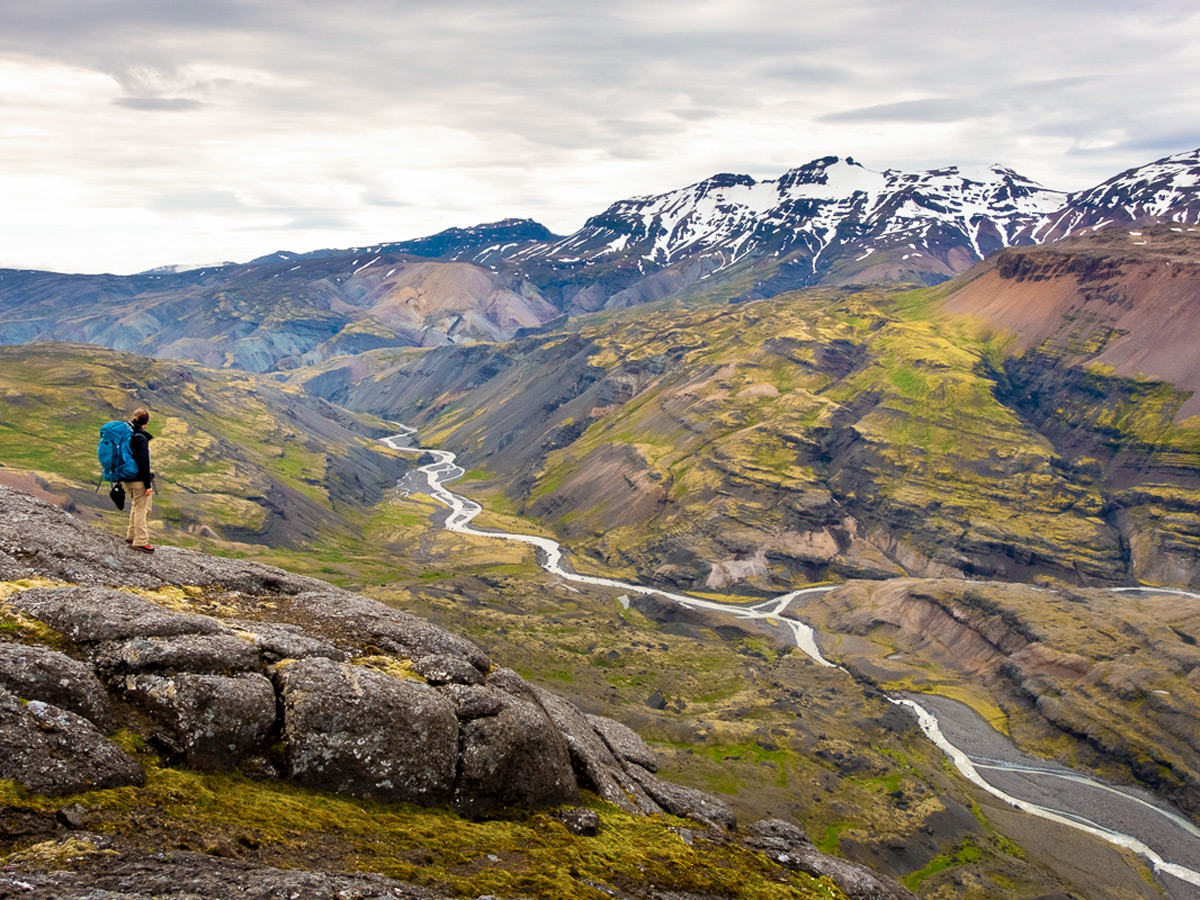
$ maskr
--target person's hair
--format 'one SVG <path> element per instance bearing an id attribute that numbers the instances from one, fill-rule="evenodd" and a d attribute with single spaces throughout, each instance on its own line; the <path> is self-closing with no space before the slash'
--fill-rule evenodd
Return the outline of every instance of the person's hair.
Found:
<path id="1" fill-rule="evenodd" d="M 144 426 L 150 421 L 150 412 L 144 407 L 139 407 L 133 414 L 130 421 L 134 426 Z"/>

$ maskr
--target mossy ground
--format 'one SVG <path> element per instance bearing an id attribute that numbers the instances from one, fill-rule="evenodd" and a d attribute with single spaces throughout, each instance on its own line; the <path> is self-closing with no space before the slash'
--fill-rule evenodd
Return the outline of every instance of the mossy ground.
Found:
<path id="1" fill-rule="evenodd" d="M 683 552 L 692 566 L 745 557 L 766 544 L 775 563 L 742 578 L 751 592 L 783 589 L 791 582 L 857 571 L 865 557 L 853 548 L 797 549 L 779 535 L 820 535 L 852 518 L 875 547 L 866 548 L 868 565 L 1018 579 L 1043 575 L 1105 582 L 1122 577 L 1122 542 L 1110 517 L 1113 498 L 1106 483 L 1064 453 L 1005 399 L 1004 369 L 1012 338 L 975 321 L 936 313 L 947 287 L 911 291 L 818 289 L 728 307 L 666 304 L 588 321 L 578 331 L 593 347 L 587 364 L 614 388 L 596 395 L 621 399 L 602 405 L 585 397 L 561 407 L 545 433 L 557 433 L 532 472 L 490 468 L 493 482 L 511 499 L 510 511 L 542 518 L 582 557 L 623 575 L 658 570 Z M 1094 426 L 1146 442 L 1160 458 L 1178 461 L 1191 452 L 1200 430 L 1170 422 L 1171 392 L 1149 384 L 1122 403 L 1089 415 Z M 437 417 L 422 416 L 422 438 L 492 464 L 503 455 L 495 440 L 495 415 L 462 394 L 428 400 Z M 1146 503 L 1146 530 L 1174 546 L 1191 540 L 1195 525 Z M 1112 387 L 1106 381 L 1088 389 L 1097 395 Z"/>
<path id="2" fill-rule="evenodd" d="M 601 828 L 597 837 L 575 837 L 549 811 L 505 810 L 503 817 L 478 822 L 461 818 L 449 811 L 398 804 L 376 804 L 302 789 L 279 782 L 254 781 L 236 773 L 211 773 L 160 767 L 149 758 L 145 787 L 108 790 L 52 799 L 34 796 L 11 781 L 0 781 L 0 804 L 8 816 L 49 817 L 64 806 L 81 807 L 86 830 L 111 836 L 117 850 L 149 852 L 178 848 L 283 867 L 375 872 L 457 896 L 529 897 L 598 900 L 615 890 L 636 893 L 646 888 L 739 898 L 822 898 L 836 900 L 845 896 L 829 883 L 789 872 L 762 856 L 720 839 L 713 841 L 681 819 L 631 816 L 593 797 L 586 804 L 600 814 Z M 40 862 L 27 840 L 5 840 L 8 864 Z M 139 742 L 126 738 L 127 748 L 137 749 Z"/>

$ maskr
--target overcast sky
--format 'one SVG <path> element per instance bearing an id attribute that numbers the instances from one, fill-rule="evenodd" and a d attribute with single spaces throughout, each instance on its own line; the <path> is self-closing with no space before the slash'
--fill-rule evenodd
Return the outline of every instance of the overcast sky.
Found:
<path id="1" fill-rule="evenodd" d="M 530 217 L 566 234 L 617 199 L 672 190 L 722 171 L 771 178 L 821 155 L 850 156 L 875 170 L 1004 164 L 1052 188 L 1079 190 L 1133 166 L 1200 145 L 1200 4 L 1193 0 L 821 0 L 604 0 L 204 0 L 0 0 L 0 267 L 127 273 L 167 264 L 243 261 L 272 251 L 367 245 L 510 217 Z"/>

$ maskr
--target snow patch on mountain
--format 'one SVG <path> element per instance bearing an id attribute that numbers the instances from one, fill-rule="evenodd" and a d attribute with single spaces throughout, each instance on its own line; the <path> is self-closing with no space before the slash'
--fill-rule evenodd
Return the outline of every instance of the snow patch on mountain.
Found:
<path id="1" fill-rule="evenodd" d="M 1173 222 L 1186 225 L 1200 222 L 1200 149 L 1179 153 L 1124 172 L 1090 189 L 1070 195 L 1066 204 L 1047 218 L 1032 233 L 1033 241 L 1044 242 L 1060 239 L 1087 228 L 1094 229 L 1116 223 L 1124 225 L 1155 221 Z"/>
<path id="2" fill-rule="evenodd" d="M 749 255 L 786 255 L 795 251 L 806 257 L 815 279 L 836 241 L 837 253 L 860 262 L 872 253 L 911 243 L 922 255 L 909 254 L 914 259 L 962 244 L 976 260 L 1006 245 L 1062 205 L 1067 195 L 1047 188 L 999 165 L 975 173 L 952 167 L 926 172 L 874 171 L 849 158 L 829 156 L 790 170 L 777 179 L 758 181 L 748 175 L 722 174 L 671 192 L 621 200 L 587 222 L 582 230 L 553 243 L 523 248 L 521 258 L 546 258 L 565 263 L 567 257 L 591 261 L 629 252 L 658 267 L 699 255 L 720 253 L 723 268 Z"/>

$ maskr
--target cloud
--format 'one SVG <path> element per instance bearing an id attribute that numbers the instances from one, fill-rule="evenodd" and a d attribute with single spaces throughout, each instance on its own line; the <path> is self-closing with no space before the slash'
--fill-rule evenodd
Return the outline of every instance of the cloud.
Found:
<path id="1" fill-rule="evenodd" d="M 672 109 L 668 111 L 677 118 L 687 121 L 700 121 L 719 117 L 720 113 L 716 110 L 703 108 L 693 108 L 689 109 Z"/>
<path id="2" fill-rule="evenodd" d="M 391 208 L 398 208 L 409 207 L 413 205 L 412 203 L 395 197 L 382 190 L 376 189 L 367 189 L 362 192 L 361 197 L 363 203 L 369 206 Z"/>
<path id="3" fill-rule="evenodd" d="M 190 111 L 202 108 L 204 104 L 196 100 L 181 98 L 131 97 L 121 97 L 111 101 L 115 105 L 135 110 L 156 112 L 163 111 L 169 112 Z"/>
<path id="4" fill-rule="evenodd" d="M 886 0 L 778 3 L 774 0 L 612 0 L 596 7 L 545 0 L 347 0 L 334 4 L 255 0 L 168 4 L 157 0 L 43 0 L 9 5 L 0 24 L 0 225 L 13 226 L 0 250 L 0 266 L 68 252 L 35 244 L 65 221 L 105 238 L 69 242 L 80 266 L 113 268 L 118 255 L 132 271 L 189 258 L 239 258 L 229 235 L 264 253 L 300 236 L 323 247 L 404 238 L 513 215 L 537 218 L 557 232 L 569 232 L 617 199 L 666 191 L 726 170 L 766 178 L 825 154 L 851 155 L 874 169 L 1003 163 L 1052 187 L 1079 190 L 1128 167 L 1197 144 L 1195 130 L 1183 126 L 1200 106 L 1200 12 L 1192 1 L 1014 0 L 1005 5 Z M 169 120 L 138 112 L 187 112 Z"/>
<path id="5" fill-rule="evenodd" d="M 829 123 L 854 122 L 880 122 L 935 123 L 958 122 L 987 115 L 992 111 L 985 105 L 975 101 L 941 97 L 873 105 L 860 108 L 825 114 L 817 117 L 817 121 Z"/>
<path id="6" fill-rule="evenodd" d="M 150 209 L 168 213 L 225 213 L 246 210 L 248 206 L 233 192 L 200 190 L 202 191 L 177 191 L 161 193 L 146 204 Z"/>
<path id="7" fill-rule="evenodd" d="M 351 218 L 334 212 L 317 210 L 310 210 L 289 220 L 282 228 L 286 230 L 295 230 L 324 232 L 332 230 L 339 230 L 348 228 L 354 224 Z"/>
<path id="8" fill-rule="evenodd" d="M 1108 146 L 1086 147 L 1081 146 L 1073 147 L 1068 151 L 1071 155 L 1084 156 L 1106 156 L 1116 150 L 1135 153 L 1144 157 L 1147 162 L 1187 150 L 1200 148 L 1200 127 L 1191 129 L 1171 130 L 1156 134 L 1148 134 L 1121 141 Z"/>

